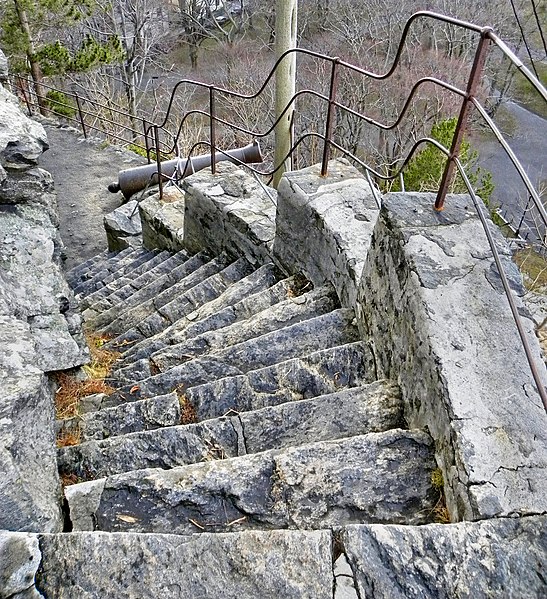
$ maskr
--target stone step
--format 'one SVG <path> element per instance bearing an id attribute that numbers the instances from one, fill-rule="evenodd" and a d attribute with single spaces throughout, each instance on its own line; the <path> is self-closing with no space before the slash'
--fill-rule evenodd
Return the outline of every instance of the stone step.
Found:
<path id="1" fill-rule="evenodd" d="M 82 415 L 80 419 L 80 428 L 82 441 L 103 439 L 118 435 L 123 435 L 137 431 L 152 430 L 157 428 L 177 425 L 181 423 L 181 408 L 179 398 L 175 392 L 147 399 L 128 403 L 124 405 L 91 412 Z"/>
<path id="2" fill-rule="evenodd" d="M 228 287 L 251 273 L 254 268 L 244 259 L 239 259 L 221 270 L 182 293 L 173 294 L 172 291 L 176 286 L 169 288 L 154 301 L 155 311 L 142 320 L 130 331 L 126 332 L 121 336 L 123 340 L 150 337 L 164 330 L 181 318 L 193 312 L 200 306 L 220 296 Z M 172 298 L 167 303 L 163 303 L 165 294 Z M 109 326 L 104 329 L 109 332 Z"/>
<path id="3" fill-rule="evenodd" d="M 105 300 L 113 293 L 121 287 L 133 283 L 137 285 L 140 278 L 173 257 L 172 253 L 167 251 L 162 251 L 157 253 L 148 261 L 142 264 L 128 275 L 115 276 L 114 278 L 108 277 L 109 280 L 102 281 L 106 284 L 81 300 L 80 306 L 83 309 L 91 307 L 96 311 L 100 311 L 104 304 L 108 309 L 112 304 Z"/>
<path id="4" fill-rule="evenodd" d="M 146 271 L 139 275 L 137 279 L 132 280 L 124 276 L 108 285 L 115 290 L 106 297 L 100 306 L 93 306 L 94 309 L 100 311 L 107 309 L 123 301 L 128 302 L 135 292 L 156 282 L 164 276 L 172 273 L 191 257 L 184 251 L 180 251 L 175 254 L 168 252 L 168 257 L 153 268 Z"/>
<path id="5" fill-rule="evenodd" d="M 133 309 L 138 311 L 138 307 L 142 306 L 139 312 L 149 314 L 154 310 L 154 300 L 165 290 L 172 286 L 180 283 L 197 270 L 205 266 L 210 260 L 209 256 L 204 252 L 193 256 L 168 272 L 159 275 L 150 283 L 138 289 L 131 287 L 132 293 L 128 298 L 121 298 L 116 292 L 107 297 L 104 305 L 93 307 L 93 311 L 89 310 L 85 314 L 90 326 L 96 329 L 103 328 L 117 320 L 116 328 L 122 331 L 123 323 L 134 316 Z M 112 306 L 106 306 L 106 302 L 112 302 Z"/>
<path id="6" fill-rule="evenodd" d="M 117 313 L 116 318 L 102 328 L 103 332 L 118 335 L 111 345 L 123 347 L 125 343 L 133 342 L 137 339 L 143 339 L 143 334 L 135 328 L 161 306 L 172 299 L 172 293 L 182 295 L 195 286 L 222 270 L 227 265 L 223 258 L 213 258 L 201 264 L 202 258 L 196 255 L 183 265 L 188 274 L 175 283 L 171 283 L 161 292 L 154 297 L 145 299 L 145 301 L 124 312 L 123 305 L 110 309 Z M 190 270 L 194 265 L 198 266 Z"/>
<path id="7" fill-rule="evenodd" d="M 246 599 L 332 599 L 332 535 L 330 531 L 250 531 L 220 535 L 211 533 L 183 537 L 175 535 L 141 534 L 83 533 L 40 535 L 39 540 L 32 534 L 32 542 L 38 556 L 33 560 L 32 552 L 21 569 L 25 573 L 42 564 L 36 575 L 36 585 L 42 594 L 31 595 L 59 599 L 127 599 L 132 598 L 161 599 L 197 599 L 201 598 Z M 5 533 L 19 536 L 16 547 L 19 557 L 24 542 L 22 533 Z M 27 597 L 28 584 L 19 587 L 23 593 L 12 596 Z M 12 576 L 16 581 L 22 580 L 24 576 Z"/>
<path id="8" fill-rule="evenodd" d="M 216 352 L 222 349 L 297 323 L 331 311 L 337 306 L 337 298 L 331 287 L 319 289 L 294 299 L 288 299 L 273 306 L 251 318 L 217 330 L 208 332 L 192 339 L 177 343 L 179 339 L 184 338 L 182 334 L 173 333 L 170 340 L 172 345 L 155 352 L 146 360 L 141 360 L 125 368 L 117 369 L 115 375 L 119 381 L 138 381 L 150 376 L 155 372 L 163 372 L 182 363 L 208 353 Z"/>
<path id="9" fill-rule="evenodd" d="M 547 515 L 514 518 L 497 518 L 475 522 L 415 526 L 373 524 L 351 525 L 334 530 L 301 531 L 297 530 L 247 531 L 180 536 L 169 534 L 87 532 L 44 534 L 1 531 L 0 547 L 11 559 L 4 562 L 5 595 L 11 597 L 49 597 L 57 599 L 107 598 L 112 599 L 142 598 L 193 599 L 204 597 L 231 599 L 353 599 L 361 598 L 384 599 L 481 597 L 541 598 L 545 597 L 545 535 L 547 531 Z"/>
<path id="10" fill-rule="evenodd" d="M 65 494 L 73 530 L 97 530 L 123 532 L 151 532 L 184 534 L 252 529 L 276 529 L 293 528 L 308 529 L 329 528 L 358 523 L 422 524 L 432 521 L 438 493 L 432 486 L 431 473 L 436 468 L 431 438 L 425 432 L 395 429 L 385 432 L 375 433 L 334 441 L 313 443 L 298 447 L 177 467 L 169 470 L 155 469 L 139 470 L 65 487 Z"/>
<path id="11" fill-rule="evenodd" d="M 77 285 L 74 289 L 74 294 L 80 297 L 86 296 L 103 286 L 110 280 L 114 277 L 124 273 L 128 273 L 153 257 L 158 251 L 150 251 L 142 249 L 134 249 L 132 252 L 121 258 L 117 257 L 111 260 L 105 261 L 102 269 L 97 272 L 93 277 Z"/>
<path id="12" fill-rule="evenodd" d="M 222 378 L 234 376 L 313 352 L 319 348 L 326 348 L 349 343 L 357 340 L 359 336 L 354 320 L 353 310 L 340 309 L 261 336 L 187 362 L 138 382 L 120 388 L 108 398 L 115 405 L 124 401 L 129 401 L 170 392 L 176 389 L 182 393 L 186 388 Z M 116 381 L 112 381 L 112 385 L 116 387 Z"/>
<path id="13" fill-rule="evenodd" d="M 189 339 L 198 335 L 230 325 L 249 317 L 286 298 L 293 278 L 275 283 L 277 277 L 275 266 L 268 264 L 259 268 L 252 274 L 231 286 L 219 297 L 203 305 L 193 312 L 180 319 L 170 327 L 156 335 L 136 343 L 128 348 L 117 363 L 119 368 L 125 367 L 140 359 L 149 357 L 153 353 L 158 350 L 169 346 L 171 337 L 175 335 Z"/>
<path id="14" fill-rule="evenodd" d="M 144 250 L 140 248 L 129 247 L 119 252 L 108 252 L 104 259 L 95 261 L 92 267 L 83 272 L 74 286 L 74 293 L 80 293 L 77 289 L 79 287 L 94 280 L 97 275 L 106 271 L 111 272 L 115 272 L 117 268 L 124 264 L 133 257 L 134 258 L 143 253 Z M 94 288 L 89 291 L 93 292 Z"/>
<path id="15" fill-rule="evenodd" d="M 147 430 L 149 419 L 143 423 L 143 432 L 135 432 L 102 440 L 85 442 L 77 446 L 58 449 L 59 472 L 63 475 L 75 475 L 80 480 L 89 480 L 145 468 L 169 468 L 211 459 L 222 459 L 320 441 L 324 441 L 382 431 L 404 426 L 402 401 L 397 387 L 383 380 L 367 385 L 343 390 L 336 393 L 206 421 L 202 423 Z M 106 412 L 128 408 L 129 416 L 118 415 L 125 422 L 130 422 L 132 430 L 136 430 L 133 405 L 152 400 L 144 400 L 105 411 Z"/>
<path id="16" fill-rule="evenodd" d="M 330 394 L 349 388 L 372 382 L 377 378 L 372 354 L 369 347 L 363 342 L 356 342 L 316 351 L 304 357 L 289 360 L 242 375 L 224 378 L 188 388 L 185 392 L 186 405 L 190 406 L 198 421 L 208 420 L 228 414 L 254 411 L 262 408 Z"/>
<path id="17" fill-rule="evenodd" d="M 118 252 L 112 252 L 104 251 L 94 256 L 65 272 L 65 278 L 72 289 L 78 282 L 93 275 L 93 270 L 99 268 L 99 263 L 115 256 Z"/>

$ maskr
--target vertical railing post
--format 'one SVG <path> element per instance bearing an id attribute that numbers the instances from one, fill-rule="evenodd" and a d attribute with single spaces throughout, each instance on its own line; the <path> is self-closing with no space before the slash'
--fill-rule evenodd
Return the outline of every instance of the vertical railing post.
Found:
<path id="1" fill-rule="evenodd" d="M 482 30 L 468 82 L 465 96 L 462 103 L 449 155 L 441 181 L 435 204 L 435 210 L 440 211 L 444 208 L 444 201 L 449 188 L 453 180 L 455 165 L 455 161 L 459 156 L 461 146 L 466 129 L 470 110 L 472 106 L 471 99 L 475 96 L 482 74 L 490 41 L 488 35 L 491 31 L 490 27 Z"/>
<path id="2" fill-rule="evenodd" d="M 87 132 L 86 128 L 83 114 L 79 95 L 74 93 L 76 101 L 79 115 L 79 116 L 84 138 L 87 139 Z"/>
<path id="3" fill-rule="evenodd" d="M 19 86 L 23 96 L 30 117 L 31 115 L 32 117 L 32 110 L 30 102 L 26 92 L 24 83 L 26 83 L 26 80 L 24 80 L 19 76 L 17 77 L 19 84 Z"/>
<path id="4" fill-rule="evenodd" d="M 154 125 L 154 136 L 156 156 L 157 169 L 159 189 L 159 196 L 161 200 L 163 197 L 163 186 L 161 166 L 160 148 L 159 137 L 159 130 L 157 125 Z"/>
<path id="5" fill-rule="evenodd" d="M 142 119 L 143 127 L 144 139 L 146 154 L 148 164 L 152 163 L 151 162 L 150 153 L 150 149 L 148 133 L 147 123 L 146 119 Z"/>
<path id="6" fill-rule="evenodd" d="M 330 81 L 328 109 L 326 119 L 325 134 L 321 170 L 321 176 L 325 177 L 328 172 L 328 162 L 330 154 L 330 143 L 332 139 L 333 130 L 334 126 L 335 106 L 338 82 L 338 72 L 339 58 L 334 58 L 332 61 L 331 77 Z"/>
<path id="7" fill-rule="evenodd" d="M 215 104 L 214 87 L 210 85 L 209 92 L 209 100 L 210 108 L 209 112 L 210 118 L 210 143 L 211 165 L 212 175 L 216 174 L 216 126 L 215 122 L 216 114 Z"/>

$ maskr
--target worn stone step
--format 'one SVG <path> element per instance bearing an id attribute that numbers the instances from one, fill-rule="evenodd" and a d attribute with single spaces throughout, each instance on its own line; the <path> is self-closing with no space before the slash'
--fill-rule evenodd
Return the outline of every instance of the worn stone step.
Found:
<path id="1" fill-rule="evenodd" d="M 103 328 L 112 323 L 116 322 L 116 328 L 122 331 L 123 323 L 134 317 L 133 310 L 148 314 L 154 310 L 154 301 L 165 289 L 178 284 L 208 263 L 211 258 L 204 252 L 195 255 L 167 272 L 163 274 L 159 274 L 152 282 L 138 289 L 131 287 L 132 293 L 128 298 L 120 298 L 116 292 L 106 298 L 105 302 L 112 302 L 112 306 L 93 306 L 93 312 L 87 311 L 85 315 L 90 327 L 97 329 Z"/>
<path id="2" fill-rule="evenodd" d="M 137 279 L 131 279 L 123 277 L 111 283 L 112 287 L 115 291 L 106 297 L 102 309 L 106 309 L 123 301 L 126 302 L 134 295 L 136 291 L 152 284 L 165 275 L 171 274 L 173 271 L 189 260 L 190 256 L 186 251 L 180 251 L 175 253 L 168 252 L 168 257 L 153 268 L 146 271 L 139 275 Z"/>
<path id="3" fill-rule="evenodd" d="M 186 536 L 149 534 L 80 533 L 48 535 L 31 536 L 37 554 L 33 564 L 33 553 L 20 568 L 26 573 L 42 564 L 36 575 L 36 585 L 44 597 L 59 599 L 197 599 L 201 598 L 246 599 L 332 599 L 332 535 L 330 531 L 286 531 L 254 531 Z M 23 543 L 20 539 L 14 548 L 20 556 Z M 19 587 L 25 592 L 28 585 Z M 11 577 L 19 581 L 23 576 Z"/>
<path id="4" fill-rule="evenodd" d="M 158 350 L 169 346 L 171 337 L 175 335 L 189 339 L 198 335 L 227 326 L 244 319 L 286 298 L 291 285 L 292 278 L 275 283 L 277 276 L 275 267 L 270 263 L 259 268 L 248 276 L 233 284 L 220 296 L 180 319 L 161 333 L 136 343 L 124 351 L 118 363 L 120 369 L 138 360 L 149 357 L 153 353 Z"/>
<path id="5" fill-rule="evenodd" d="M 496 518 L 482 521 L 414 526 L 374 524 L 351 525 L 334 530 L 300 531 L 296 530 L 250 531 L 177 536 L 170 534 L 86 532 L 43 534 L 0 531 L 0 550 L 12 558 L 3 564 L 6 596 L 21 598 L 39 596 L 60 599 L 107 598 L 124 599 L 133 597 L 191 599 L 202 597 L 230 599 L 354 599 L 358 597 L 378 599 L 431 599 L 465 597 L 510 597 L 516 599 L 543 598 L 545 594 L 545 537 L 547 530 L 547 515 L 514 518 Z"/>
<path id="6" fill-rule="evenodd" d="M 195 265 L 193 261 L 197 261 L 196 268 L 190 271 L 177 282 L 169 285 L 153 298 L 148 298 L 134 307 L 126 311 L 118 310 L 117 316 L 107 325 L 103 326 L 103 332 L 118 335 L 111 346 L 123 347 L 125 343 L 140 339 L 144 336 L 136 329 L 137 325 L 143 321 L 152 314 L 165 302 L 170 301 L 172 293 L 182 295 L 195 286 L 222 270 L 226 265 L 224 258 L 212 258 L 201 264 L 201 259 L 196 255 L 183 265 L 187 270 Z M 114 307 L 114 311 L 118 308 Z"/>
<path id="7" fill-rule="evenodd" d="M 343 390 L 336 393 L 211 420 L 200 423 L 169 427 L 132 433 L 97 441 L 89 441 L 76 446 L 58 449 L 59 472 L 63 475 L 75 475 L 80 480 L 89 480 L 145 468 L 169 468 L 206 460 L 228 458 L 270 450 L 382 431 L 404 426 L 403 405 L 398 388 L 384 380 L 367 385 Z M 129 421 L 134 422 L 131 409 L 135 404 L 126 404 L 130 412 Z"/>
<path id="8" fill-rule="evenodd" d="M 124 257 L 106 261 L 103 264 L 103 269 L 99 270 L 93 277 L 76 286 L 74 290 L 75 294 L 81 297 L 86 296 L 105 285 L 105 281 L 111 280 L 111 276 L 118 276 L 123 273 L 127 273 L 150 259 L 150 258 L 158 252 L 140 249 L 135 249 Z"/>
<path id="9" fill-rule="evenodd" d="M 172 333 L 170 340 L 171 345 L 152 354 L 148 360 L 141 360 L 125 368 L 116 370 L 116 378 L 120 381 L 138 381 L 148 377 L 155 373 L 165 371 L 187 361 L 209 353 L 217 352 L 222 349 L 297 323 L 332 311 L 336 306 L 338 301 L 333 289 L 329 287 L 319 289 L 300 297 L 286 300 L 273 306 L 251 318 L 217 330 L 208 332 L 192 339 L 177 343 L 179 339 L 184 338 L 183 334 Z"/>
<path id="10" fill-rule="evenodd" d="M 99 268 L 99 263 L 104 261 L 114 256 L 118 252 L 112 252 L 104 251 L 92 257 L 65 272 L 65 278 L 72 289 L 81 279 L 81 277 L 85 278 L 92 275 L 95 268 Z"/>
<path id="11" fill-rule="evenodd" d="M 113 436 L 177 425 L 181 423 L 181 408 L 179 398 L 175 392 L 151 398 L 128 403 L 120 406 L 101 409 L 90 411 L 68 421 L 62 421 L 57 423 L 58 430 L 77 430 L 82 443 L 91 440 L 102 440 Z"/>
<path id="12" fill-rule="evenodd" d="M 187 533 L 216 532 L 250 529 L 280 529 L 289 528 L 312 529 L 337 527 L 357 523 L 423 524 L 432 521 L 438 493 L 431 484 L 431 474 L 435 467 L 432 439 L 425 432 L 395 429 L 385 432 L 375 433 L 334 441 L 313 443 L 293 448 L 183 466 L 168 470 L 156 469 L 140 470 L 65 487 L 70 519 L 74 530 L 87 530 Z"/>
<path id="13" fill-rule="evenodd" d="M 218 297 L 231 285 L 252 272 L 253 268 L 245 259 L 239 259 L 181 294 L 177 294 L 166 303 L 161 303 L 164 298 L 157 298 L 154 303 L 156 308 L 154 312 L 138 323 L 133 330 L 122 335 L 123 340 L 150 337 L 164 330 L 184 316 L 191 313 L 200 306 Z M 171 296 L 173 287 L 164 292 Z"/>
<path id="14" fill-rule="evenodd" d="M 226 377 L 237 375 L 310 353 L 319 348 L 326 348 L 349 343 L 357 340 L 359 336 L 354 320 L 353 310 L 340 309 L 296 324 L 191 360 L 138 382 L 123 386 L 108 398 L 114 405 L 127 400 L 142 398 L 169 392 L 177 388 L 180 392 L 189 387 Z M 112 381 L 112 385 L 116 387 L 116 381 Z"/>
<path id="15" fill-rule="evenodd" d="M 167 251 L 162 251 L 157 253 L 148 261 L 140 265 L 130 273 L 122 275 L 116 275 L 108 277 L 104 282 L 106 284 L 81 300 L 80 305 L 81 309 L 85 309 L 91 307 L 96 311 L 100 311 L 103 305 L 110 308 L 110 304 L 106 300 L 114 291 L 127 284 L 134 282 L 136 286 L 141 276 L 146 276 L 146 273 L 152 271 L 159 265 L 165 262 L 172 257 L 172 253 Z"/>
<path id="16" fill-rule="evenodd" d="M 86 294 L 81 292 L 85 285 L 91 283 L 101 272 L 106 277 L 106 273 L 114 272 L 128 261 L 142 254 L 144 250 L 140 248 L 129 247 L 119 252 L 109 252 L 104 260 L 100 260 L 93 264 L 93 266 L 80 276 L 78 281 L 74 287 L 74 293 Z M 93 287 L 87 292 L 94 292 Z"/>
<path id="17" fill-rule="evenodd" d="M 377 378 L 372 354 L 369 347 L 363 342 L 356 342 L 317 351 L 303 357 L 289 360 L 235 377 L 229 377 L 188 388 L 185 392 L 185 399 L 199 421 L 215 418 L 233 412 L 237 413 L 258 410 L 262 408 L 333 393 L 345 389 L 372 382 Z"/>

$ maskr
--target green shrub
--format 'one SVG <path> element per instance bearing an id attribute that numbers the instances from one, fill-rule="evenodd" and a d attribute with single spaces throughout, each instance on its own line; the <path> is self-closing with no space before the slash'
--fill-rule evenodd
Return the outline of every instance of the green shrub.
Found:
<path id="1" fill-rule="evenodd" d="M 46 95 L 48 107 L 54 113 L 61 116 L 74 117 L 76 113 L 76 108 L 73 101 L 67 97 L 64 93 L 56 90 L 50 90 Z"/>

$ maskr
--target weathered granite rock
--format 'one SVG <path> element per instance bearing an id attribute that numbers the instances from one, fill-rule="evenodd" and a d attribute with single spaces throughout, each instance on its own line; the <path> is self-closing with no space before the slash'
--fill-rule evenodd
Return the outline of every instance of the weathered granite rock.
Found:
<path id="1" fill-rule="evenodd" d="M 107 238 L 109 251 L 119 251 L 131 247 L 141 246 L 142 240 L 142 227 L 138 209 L 138 202 L 134 200 L 121 206 L 110 213 L 104 216 L 104 226 Z"/>
<path id="2" fill-rule="evenodd" d="M 42 567 L 37 575 L 37 586 L 45 596 L 57 599 L 124 599 L 137 597 L 190 599 L 221 597 L 228 599 L 332 599 L 331 533 L 326 531 L 254 531 L 219 535 L 209 534 L 189 536 L 138 534 L 79 533 L 70 535 L 41 535 Z"/>
<path id="3" fill-rule="evenodd" d="M 43 599 L 43 595 L 38 592 L 35 587 L 35 575 L 40 565 L 41 557 L 38 535 L 0 531 L 0 599 Z"/>
<path id="4" fill-rule="evenodd" d="M 238 166 L 225 162 L 216 165 L 216 175 L 212 176 L 209 168 L 183 179 L 183 186 L 185 193 L 184 246 L 191 252 L 208 249 L 216 253 L 225 252 L 229 255 L 236 257 L 244 256 L 249 262 L 262 264 L 271 261 L 271 253 L 275 231 L 276 193 L 273 189 L 265 191 L 258 181 Z"/>
<path id="5" fill-rule="evenodd" d="M 47 136 L 42 125 L 28 118 L 22 113 L 14 96 L 0 85 L 0 163 L 4 168 L 16 170 L 22 168 L 27 168 L 31 165 L 36 165 L 38 158 L 43 151 L 48 148 Z"/>
<path id="6" fill-rule="evenodd" d="M 184 228 L 184 212 L 185 208 L 184 193 L 176 187 L 166 187 L 163 192 L 163 198 L 159 199 L 159 194 L 153 195 L 139 203 L 139 209 L 142 225 L 143 245 L 149 249 L 156 248 L 178 251 L 183 248 Z"/>
<path id="7" fill-rule="evenodd" d="M 37 366 L 37 359 L 33 335 L 28 325 L 13 317 L 0 315 L 0 406 L 0 441 L 2 449 L 0 453 L 0 529 L 24 531 L 58 531 L 63 527 L 59 503 L 60 489 L 56 463 L 54 430 L 53 393 L 49 380 Z"/>
<path id="8" fill-rule="evenodd" d="M 217 417 L 227 413 L 232 410 L 238 412 L 256 410 L 266 407 L 331 393 L 372 381 L 376 378 L 371 350 L 364 344 L 359 342 L 334 347 L 314 352 L 302 358 L 291 359 L 269 367 L 252 371 L 245 375 L 224 378 L 187 389 L 186 396 L 196 413 L 199 420 Z"/>
<path id="9" fill-rule="evenodd" d="M 365 521 L 373 522 L 422 523 L 429 521 L 438 496 L 431 486 L 431 472 L 435 466 L 432 454 L 431 440 L 426 433 L 394 430 L 335 441 L 311 444 L 293 448 L 163 470 L 155 469 L 141 470 L 66 487 L 65 491 L 74 530 L 89 530 L 186 533 L 207 531 L 222 532 L 232 530 L 236 522 L 239 529 L 274 528 L 321 528 Z"/>
<path id="10" fill-rule="evenodd" d="M 38 207 L 28 205 L 17 207 L 17 214 L 0 210 L 0 277 L 3 281 L 0 311 L 15 316 L 28 324 L 33 333 L 36 347 L 35 364 L 44 371 L 67 369 L 87 362 L 89 354 L 83 342 L 77 323 L 67 319 L 66 307 L 70 308 L 72 294 L 55 259 L 57 231 Z"/>
<path id="11" fill-rule="evenodd" d="M 302 271 L 315 285 L 333 284 L 343 305 L 349 307 L 354 306 L 363 267 L 370 244 L 372 232 L 379 214 L 379 210 L 370 185 L 362 175 L 345 161 L 330 161 L 327 177 L 320 177 L 320 165 L 285 174 L 281 180 L 278 190 L 279 195 L 276 222 L 276 232 L 274 246 L 274 258 L 289 272 Z"/>
<path id="12" fill-rule="evenodd" d="M 61 474 L 74 474 L 82 481 L 145 468 L 169 468 L 206 460 L 221 459 L 304 444 L 311 442 L 331 440 L 374 432 L 379 432 L 402 426 L 402 401 L 395 386 L 379 381 L 367 386 L 341 391 L 337 393 L 267 408 L 234 416 L 211 419 L 202 423 L 168 427 L 83 443 L 77 446 L 58 449 L 58 461 Z M 149 400 L 143 400 L 119 408 L 128 408 Z"/>
<path id="13" fill-rule="evenodd" d="M 341 531 L 341 541 L 350 564 L 360 597 L 373 597 L 377 599 L 406 599 L 410 597 L 425 599 L 451 599 L 457 597 L 462 599 L 510 597 L 516 599 L 539 599 L 547 596 L 547 516 L 508 518 L 472 523 L 462 523 L 450 525 L 404 526 L 375 525 L 349 526 Z"/>
<path id="14" fill-rule="evenodd" d="M 438 460 L 443 470 L 449 508 L 455 520 L 547 512 L 547 416 L 537 394 L 505 296 L 500 287 L 484 232 L 468 196 L 448 196 L 445 211 L 433 211 L 433 194 L 387 194 L 364 273 L 357 307 L 364 334 L 373 340 L 379 374 L 398 381 L 408 402 L 406 416 L 411 426 L 427 427 L 436 441 Z M 520 279 L 501 234 L 493 228 L 493 234 L 516 293 L 522 293 Z M 540 367 L 542 363 L 531 320 L 524 318 L 523 322 Z M 546 380 L 544 368 L 540 375 Z"/>

